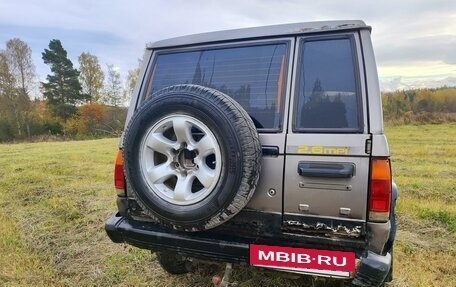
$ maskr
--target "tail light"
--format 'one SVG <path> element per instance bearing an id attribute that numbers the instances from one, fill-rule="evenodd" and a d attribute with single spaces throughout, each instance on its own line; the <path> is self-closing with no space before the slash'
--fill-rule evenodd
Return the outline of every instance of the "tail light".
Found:
<path id="1" fill-rule="evenodd" d="M 123 159 L 122 152 L 123 151 L 119 150 L 116 159 L 115 163 L 114 176 L 114 184 L 118 195 L 125 195 L 125 181 L 123 167 Z"/>
<path id="2" fill-rule="evenodd" d="M 390 213 L 391 203 L 392 182 L 390 162 L 388 158 L 373 158 L 371 162 L 370 187 L 369 194 L 369 220 L 375 222 L 384 222 L 388 221 Z"/>

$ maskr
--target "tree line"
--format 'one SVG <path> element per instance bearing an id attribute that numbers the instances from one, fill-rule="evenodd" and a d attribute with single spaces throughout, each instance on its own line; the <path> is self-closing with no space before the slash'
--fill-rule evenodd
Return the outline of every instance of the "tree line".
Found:
<path id="1" fill-rule="evenodd" d="M 79 69 L 75 68 L 60 40 L 54 39 L 49 42 L 49 46 L 41 53 L 43 62 L 50 67 L 51 73 L 47 75 L 46 81 L 38 83 L 34 64 L 31 57 L 32 52 L 28 44 L 18 38 L 14 38 L 7 41 L 4 49 L 0 49 L 0 141 L 7 141 L 59 136 L 83 138 L 117 135 L 121 132 L 126 113 L 125 105 L 131 96 L 139 73 L 139 64 L 137 68 L 129 71 L 123 84 L 119 71 L 112 65 L 108 64 L 104 73 L 97 57 L 87 52 L 83 52 L 78 56 Z M 41 96 L 35 97 L 36 90 Z"/>
<path id="2" fill-rule="evenodd" d="M 435 89 L 414 89 L 383 93 L 382 92 L 383 112 L 386 122 L 394 124 L 421 123 L 431 123 L 456 122 L 456 87 L 444 87 Z"/>
<path id="3" fill-rule="evenodd" d="M 126 114 L 125 104 L 132 93 L 139 74 L 139 67 L 129 71 L 124 84 L 118 70 L 112 65 L 108 64 L 104 73 L 97 57 L 87 52 L 83 52 L 78 56 L 79 69 L 75 68 L 60 40 L 54 39 L 49 42 L 49 46 L 41 53 L 43 62 L 49 66 L 51 71 L 44 82 L 37 83 L 35 68 L 31 56 L 32 51 L 28 44 L 17 38 L 6 41 L 5 48 L 0 50 L 0 141 L 27 140 L 36 138 L 59 137 L 83 138 L 119 135 L 123 127 Z M 411 123 L 435 123 L 456 121 L 456 87 L 444 87 L 437 89 L 416 89 L 382 93 L 384 117 L 387 122 L 396 124 Z M 42 96 L 32 97 L 37 88 Z"/>

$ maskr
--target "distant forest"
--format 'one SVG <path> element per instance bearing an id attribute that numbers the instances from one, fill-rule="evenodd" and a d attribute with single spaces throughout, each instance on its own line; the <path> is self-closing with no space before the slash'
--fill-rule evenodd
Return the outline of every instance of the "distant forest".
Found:
<path id="1" fill-rule="evenodd" d="M 435 89 L 417 89 L 398 91 L 394 92 L 382 93 L 383 111 L 385 121 L 390 124 L 404 124 L 456 122 L 456 87 L 443 87 Z"/>
<path id="2" fill-rule="evenodd" d="M 139 67 L 128 72 L 126 79 L 122 81 L 119 71 L 112 65 L 106 65 L 106 70 L 102 69 L 96 56 L 83 51 L 78 58 L 79 68 L 74 68 L 61 42 L 56 39 L 50 40 L 48 48 L 41 53 L 43 62 L 49 66 L 51 71 L 44 82 L 37 83 L 37 78 L 31 56 L 32 52 L 28 44 L 19 39 L 15 38 L 6 42 L 5 48 L 0 50 L 0 142 L 57 140 L 64 139 L 81 139 L 117 136 L 122 132 L 127 110 L 125 106 L 132 93 L 139 74 Z M 456 88 L 445 87 L 437 89 L 419 89 L 382 93 L 383 108 L 385 121 L 390 124 L 456 122 Z M 38 89 L 40 95 L 35 94 Z"/>

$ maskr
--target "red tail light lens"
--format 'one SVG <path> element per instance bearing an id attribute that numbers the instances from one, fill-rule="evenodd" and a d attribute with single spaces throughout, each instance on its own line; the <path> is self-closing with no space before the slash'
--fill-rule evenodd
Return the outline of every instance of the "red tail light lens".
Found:
<path id="1" fill-rule="evenodd" d="M 371 162 L 370 188 L 369 193 L 369 220 L 377 222 L 386 222 L 389 218 L 391 202 L 392 182 L 390 162 L 388 158 L 373 158 Z"/>
<path id="2" fill-rule="evenodd" d="M 123 151 L 119 150 L 117 155 L 115 163 L 114 176 L 114 183 L 115 187 L 119 192 L 119 190 L 124 191 L 125 189 L 125 183 L 123 167 L 123 159 L 122 152 Z"/>

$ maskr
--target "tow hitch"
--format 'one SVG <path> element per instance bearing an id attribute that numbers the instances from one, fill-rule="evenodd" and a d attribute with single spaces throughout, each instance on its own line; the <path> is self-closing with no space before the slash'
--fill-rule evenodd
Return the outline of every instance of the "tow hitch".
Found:
<path id="1" fill-rule="evenodd" d="M 233 267 L 232 268 L 232 263 L 227 263 L 226 266 L 224 274 L 222 279 L 219 275 L 214 275 L 212 278 L 212 282 L 214 285 L 214 287 L 236 287 L 240 285 L 236 282 L 234 282 L 230 283 Z"/>

